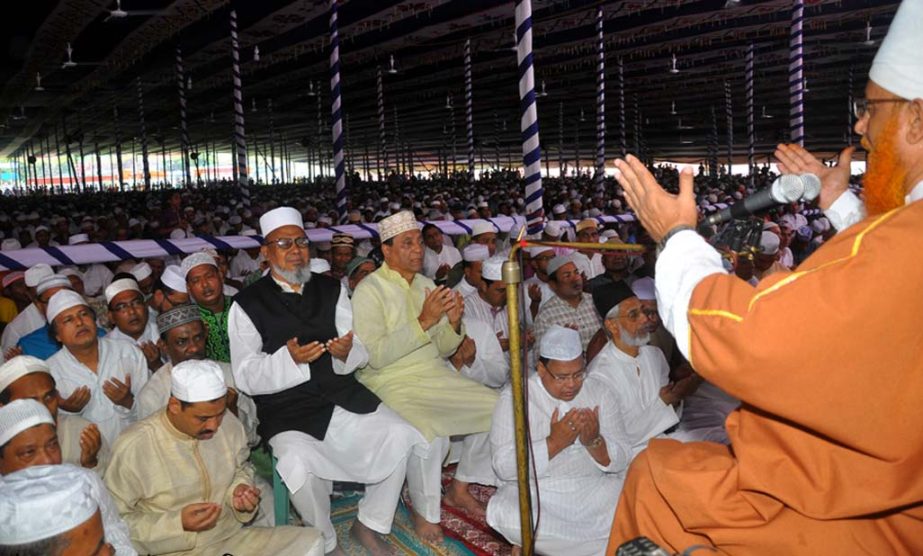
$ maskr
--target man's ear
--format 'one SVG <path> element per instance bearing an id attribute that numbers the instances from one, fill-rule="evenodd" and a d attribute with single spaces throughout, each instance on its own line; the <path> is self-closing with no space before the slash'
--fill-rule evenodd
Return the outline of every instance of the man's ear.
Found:
<path id="1" fill-rule="evenodd" d="M 910 113 L 906 135 L 906 141 L 912 145 L 919 146 L 923 143 L 923 99 L 918 98 L 909 102 L 908 109 Z"/>
<path id="2" fill-rule="evenodd" d="M 179 400 L 171 395 L 168 401 L 167 406 L 167 411 L 171 414 L 176 415 L 180 413 L 182 408 Z"/>

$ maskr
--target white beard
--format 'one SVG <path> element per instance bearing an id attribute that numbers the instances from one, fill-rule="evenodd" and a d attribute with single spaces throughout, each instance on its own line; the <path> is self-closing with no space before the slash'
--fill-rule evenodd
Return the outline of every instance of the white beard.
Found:
<path id="1" fill-rule="evenodd" d="M 624 330 L 620 330 L 620 337 L 622 342 L 630 346 L 635 347 L 640 347 L 646 345 L 650 342 L 650 334 L 648 333 L 640 334 L 636 336 L 631 336 Z"/>
<path id="2" fill-rule="evenodd" d="M 282 270 L 274 267 L 272 271 L 279 275 L 282 279 L 291 284 L 302 284 L 310 282 L 312 273 L 311 273 L 309 264 L 305 264 L 305 265 L 298 267 L 293 270 Z"/>

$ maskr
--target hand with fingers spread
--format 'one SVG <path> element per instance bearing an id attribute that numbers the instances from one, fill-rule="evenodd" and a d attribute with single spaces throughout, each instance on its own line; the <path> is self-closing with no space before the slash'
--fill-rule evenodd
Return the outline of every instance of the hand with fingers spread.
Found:
<path id="1" fill-rule="evenodd" d="M 531 302 L 541 302 L 542 298 L 542 293 L 541 288 L 538 283 L 534 283 L 528 286 L 528 294 Z"/>
<path id="2" fill-rule="evenodd" d="M 59 402 L 60 408 L 72 413 L 79 413 L 86 406 L 89 401 L 91 396 L 89 388 L 86 386 L 80 386 L 71 393 L 71 395 L 66 398 L 61 398 Z"/>
<path id="3" fill-rule="evenodd" d="M 131 409 L 133 405 L 134 399 L 131 389 L 131 375 L 125 375 L 124 382 L 114 378 L 107 381 L 103 385 L 103 392 L 114 404 L 119 405 L 127 409 Z"/>
<path id="4" fill-rule="evenodd" d="M 10 348 L 5 352 L 4 356 L 6 361 L 12 359 L 17 356 L 22 355 L 23 351 L 21 347 L 17 345 Z"/>
<path id="5" fill-rule="evenodd" d="M 461 320 L 464 313 L 464 299 L 460 292 L 452 291 L 450 290 L 452 295 L 448 299 L 445 306 L 446 314 L 450 324 L 456 332 L 460 331 Z"/>
<path id="6" fill-rule="evenodd" d="M 346 335 L 330 340 L 326 343 L 326 350 L 335 358 L 345 362 L 349 354 L 353 344 L 353 332 L 349 331 Z"/>
<path id="7" fill-rule="evenodd" d="M 600 436 L 599 427 L 599 406 L 592 409 L 587 408 L 579 409 L 575 420 L 578 431 L 581 444 L 587 446 L 594 442 Z"/>
<path id="8" fill-rule="evenodd" d="M 209 530 L 213 528 L 216 524 L 221 512 L 221 506 L 214 503 L 194 503 L 183 507 L 181 511 L 181 523 L 185 531 L 198 532 Z"/>
<path id="9" fill-rule="evenodd" d="M 140 345 L 140 348 L 148 364 L 149 369 L 155 371 L 160 367 L 161 361 L 161 354 L 157 345 L 152 342 L 145 342 Z"/>
<path id="10" fill-rule="evenodd" d="M 683 169 L 679 177 L 679 194 L 675 195 L 667 192 L 660 186 L 642 162 L 632 155 L 628 155 L 625 160 L 618 159 L 615 163 L 619 171 L 615 176 L 625 192 L 625 198 L 642 224 L 654 240 L 658 242 L 670 231 L 681 225 L 695 227 L 697 222 L 697 211 L 693 187 L 693 174 L 690 168 Z"/>
<path id="11" fill-rule="evenodd" d="M 551 416 L 550 434 L 547 438 L 549 460 L 566 448 L 572 445 L 578 437 L 579 433 L 576 422 L 578 409 L 572 409 L 559 419 L 559 412 L 556 407 Z"/>
<path id="12" fill-rule="evenodd" d="M 821 190 L 817 205 L 825 211 L 843 193 L 847 191 L 850 177 L 852 156 L 856 149 L 855 147 L 847 147 L 840 152 L 836 166 L 828 167 L 801 146 L 796 144 L 778 144 L 774 154 L 779 163 L 779 170 L 784 174 L 798 174 L 811 173 L 817 175 L 821 182 Z"/>
<path id="13" fill-rule="evenodd" d="M 242 484 L 237 486 L 232 494 L 232 507 L 237 511 L 247 513 L 252 512 L 258 508 L 259 504 L 261 491 L 257 488 L 249 485 Z"/>
<path id="14" fill-rule="evenodd" d="M 286 344 L 288 350 L 290 355 L 295 362 L 299 364 L 309 364 L 321 357 L 326 350 L 324 344 L 316 341 L 301 345 L 297 338 L 291 338 Z"/>
<path id="15" fill-rule="evenodd" d="M 451 269 L 450 265 L 444 263 L 438 267 L 435 274 L 435 280 L 443 280 Z"/>
<path id="16" fill-rule="evenodd" d="M 450 289 L 444 286 L 439 286 L 432 290 L 426 289 L 423 305 L 418 320 L 422 329 L 426 331 L 433 326 L 438 323 L 446 311 L 446 304 L 454 292 Z"/>
<path id="17" fill-rule="evenodd" d="M 97 457 L 102 443 L 101 434 L 96 424 L 91 424 L 82 430 L 79 436 L 80 456 L 80 466 L 91 469 L 96 467 L 98 463 Z"/>

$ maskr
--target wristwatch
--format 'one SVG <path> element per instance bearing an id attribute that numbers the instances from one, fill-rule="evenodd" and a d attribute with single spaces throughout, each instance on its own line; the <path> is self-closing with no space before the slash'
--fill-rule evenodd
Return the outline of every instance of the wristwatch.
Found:
<path id="1" fill-rule="evenodd" d="M 667 242 L 676 234 L 682 231 L 687 230 L 694 230 L 695 228 L 691 226 L 683 224 L 680 224 L 670 229 L 658 243 L 658 248 L 661 252 L 665 247 Z"/>

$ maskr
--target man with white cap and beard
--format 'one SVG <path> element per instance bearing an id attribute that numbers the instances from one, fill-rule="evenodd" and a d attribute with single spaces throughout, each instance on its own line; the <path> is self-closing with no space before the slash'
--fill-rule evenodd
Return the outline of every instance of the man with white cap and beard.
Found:
<path id="1" fill-rule="evenodd" d="M 364 483 L 367 487 L 351 534 L 374 555 L 391 554 L 392 548 L 380 537 L 390 530 L 412 452 L 428 453 L 424 436 L 387 407 L 355 378 L 354 371 L 368 362 L 367 351 L 353 332 L 352 305 L 340 281 L 310 271 L 309 245 L 300 214 L 295 208 L 281 207 L 265 213 L 259 220 L 264 242 L 261 253 L 270 265 L 270 273 L 237 294 L 229 316 L 232 367 L 237 386 L 255 401 L 260 422 L 260 436 L 268 442 L 278 460 L 277 469 L 290 492 L 292 502 L 304 520 L 323 532 L 326 552 L 338 551 L 336 534 L 330 519 L 330 492 L 334 480 Z"/>
<path id="2" fill-rule="evenodd" d="M 923 476 L 919 473 L 923 452 L 923 360 L 917 355 L 923 340 L 919 319 L 923 267 L 912 253 L 923 253 L 923 85 L 922 0 L 903 1 L 873 62 L 856 128 L 869 152 L 864 182 L 866 219 L 847 195 L 850 151 L 844 152 L 836 169 L 824 168 L 801 149 L 781 146 L 777 152 L 786 172 L 816 168 L 822 181 L 820 205 L 840 232 L 825 243 L 793 273 L 774 273 L 755 288 L 724 272 L 719 253 L 694 232 L 697 221 L 691 172 L 680 173 L 678 196 L 665 192 L 636 158 L 616 162 L 628 202 L 653 239 L 664 246 L 657 261 L 656 284 L 660 312 L 682 351 L 700 375 L 743 402 L 726 421 L 732 448 L 708 442 L 682 443 L 654 439 L 630 468 L 616 516 L 608 552 L 641 534 L 673 551 L 700 544 L 735 553 L 914 554 L 923 552 Z"/>
<path id="3" fill-rule="evenodd" d="M 77 415 L 67 414 L 58 410 L 60 401 L 55 381 L 46 363 L 34 357 L 24 355 L 13 358 L 0 366 L 0 407 L 20 399 L 33 399 L 45 405 L 55 422 L 63 462 L 95 470 L 100 476 L 104 475 L 108 463 L 110 451 L 108 442 L 103 438 L 96 425 Z"/>
<path id="4" fill-rule="evenodd" d="M 603 553 L 609 528 L 630 456 L 630 449 L 618 420 L 612 417 L 618 410 L 617 402 L 606 388 L 596 388 L 584 383 L 587 375 L 579 335 L 575 330 L 553 325 L 541 339 L 537 372 L 528 379 L 528 418 L 540 504 L 541 520 L 534 536 L 536 553 L 543 554 L 578 556 L 594 556 Z M 511 389 L 505 388 L 495 410 L 490 435 L 494 467 L 502 483 L 488 504 L 487 522 L 515 545 L 514 555 L 518 553 L 521 538 Z M 539 504 L 533 489 L 533 505 Z"/>
<path id="5" fill-rule="evenodd" d="M 461 294 L 462 298 L 465 298 L 476 293 L 481 284 L 482 263 L 490 256 L 488 247 L 484 245 L 476 243 L 472 243 L 465 247 L 462 252 L 462 265 L 463 273 L 460 279 L 453 289 Z"/>
<path id="6" fill-rule="evenodd" d="M 35 289 L 41 280 L 53 274 L 51 267 L 43 262 L 30 268 L 25 272 L 24 281 L 26 286 L 29 290 L 29 294 L 32 299 L 32 303 L 19 313 L 11 322 L 7 324 L 0 336 L 0 357 L 5 357 L 9 350 L 17 345 L 20 338 L 42 327 L 46 322 L 43 307 L 36 303 Z"/>
<path id="7" fill-rule="evenodd" d="M 109 313 L 109 320 L 116 326 L 107 334 L 107 338 L 129 342 L 136 346 L 142 351 L 151 371 L 155 371 L 161 365 L 161 356 L 156 344 L 160 335 L 155 321 L 145 301 L 143 293 L 136 280 L 129 278 L 124 278 L 113 281 L 105 289 L 105 295 Z"/>
<path id="8" fill-rule="evenodd" d="M 284 526 L 269 528 L 244 526 L 256 517 L 261 491 L 253 485 L 253 471 L 248 461 L 249 449 L 244 428 L 233 415 L 227 413 L 227 390 L 221 368 L 213 361 L 188 360 L 173 367 L 171 375 L 171 396 L 167 407 L 126 429 L 115 444 L 106 482 L 120 512 L 129 526 L 133 543 L 145 553 L 204 555 L 223 554 L 322 555 L 324 546 L 319 532 L 309 528 Z"/>
<path id="9" fill-rule="evenodd" d="M 134 399 L 148 380 L 149 374 L 145 358 L 137 347 L 127 342 L 97 337 L 97 327 L 94 314 L 83 297 L 70 290 L 60 290 L 48 302 L 47 317 L 51 326 L 50 332 L 63 347 L 47 361 L 61 396 L 61 408 L 72 413 L 77 413 L 97 425 L 103 436 L 111 445 L 122 430 L 135 420 Z"/>
<path id="10" fill-rule="evenodd" d="M 117 555 L 137 555 L 130 541 L 128 529 L 100 477 L 94 472 L 62 462 L 62 456 L 54 420 L 47 408 L 37 401 L 29 399 L 19 399 L 0 408 L 0 465 L 1 485 L 17 481 L 17 477 L 28 476 L 33 479 L 46 473 L 66 472 L 74 482 L 82 482 L 87 486 L 89 495 L 100 510 L 101 523 L 110 542 L 114 543 Z M 0 547 L 12 531 L 0 521 Z M 30 518 L 37 523 L 45 516 L 34 514 Z M 0 505 L 7 500 L 0 498 Z"/>

